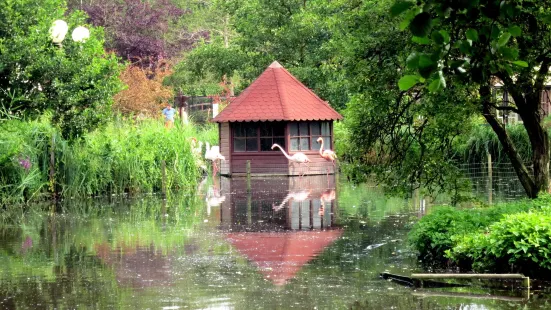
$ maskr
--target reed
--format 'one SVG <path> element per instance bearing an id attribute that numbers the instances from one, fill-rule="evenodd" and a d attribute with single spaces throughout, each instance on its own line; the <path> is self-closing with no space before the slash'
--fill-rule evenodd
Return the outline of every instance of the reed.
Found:
<path id="1" fill-rule="evenodd" d="M 216 144 L 217 132 L 215 125 L 209 125 L 199 129 L 192 124 L 188 125 L 176 124 L 174 128 L 167 130 L 160 120 L 145 120 L 138 122 L 131 119 L 115 119 L 105 127 L 88 134 L 76 142 L 72 142 L 62 139 L 57 130 L 49 125 L 47 117 L 41 120 L 27 122 L 18 120 L 3 122 L 0 127 L 0 204 L 36 202 L 45 198 L 54 190 L 63 198 L 75 198 L 110 195 L 146 193 L 160 191 L 162 182 L 161 167 L 162 160 L 166 163 L 166 183 L 168 189 L 177 190 L 195 188 L 200 172 L 191 151 L 189 141 L 192 136 L 204 141 Z M 50 154 L 53 150 L 55 158 L 55 170 L 54 181 L 49 178 Z"/>

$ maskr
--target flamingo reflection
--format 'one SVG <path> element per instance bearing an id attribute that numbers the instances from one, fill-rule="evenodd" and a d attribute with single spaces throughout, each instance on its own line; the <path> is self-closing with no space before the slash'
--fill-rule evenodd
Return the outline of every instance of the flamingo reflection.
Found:
<path id="1" fill-rule="evenodd" d="M 292 200 L 296 202 L 301 202 L 309 198 L 311 191 L 312 190 L 300 190 L 302 191 L 298 191 L 290 192 L 285 198 L 278 206 L 272 205 L 273 210 L 277 212 L 278 211 L 284 207 L 286 203 Z"/>

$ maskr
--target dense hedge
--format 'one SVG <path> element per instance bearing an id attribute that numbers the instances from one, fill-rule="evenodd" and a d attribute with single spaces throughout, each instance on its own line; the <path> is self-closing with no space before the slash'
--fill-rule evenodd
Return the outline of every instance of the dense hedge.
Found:
<path id="1" fill-rule="evenodd" d="M 523 200 L 515 202 L 500 204 L 492 207 L 465 209 L 457 209 L 449 207 L 435 207 L 431 213 L 421 219 L 414 227 L 409 236 L 410 242 L 419 253 L 419 258 L 425 263 L 442 267 L 456 265 L 465 270 L 474 270 L 484 272 L 498 272 L 519 271 L 527 273 L 532 272 L 537 272 L 541 275 L 543 271 L 551 272 L 551 263 L 548 249 L 551 244 L 551 196 L 542 193 L 541 198 L 534 200 Z"/>

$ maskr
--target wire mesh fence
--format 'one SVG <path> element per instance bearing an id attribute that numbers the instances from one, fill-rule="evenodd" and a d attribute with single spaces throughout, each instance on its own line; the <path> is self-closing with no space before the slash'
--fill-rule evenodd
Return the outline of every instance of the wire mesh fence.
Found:
<path id="1" fill-rule="evenodd" d="M 472 193 L 479 198 L 489 202 L 515 200 L 526 197 L 524 190 L 511 163 L 486 163 L 458 163 L 457 166 L 462 174 L 458 181 L 465 181 L 470 184 Z M 237 162 L 233 162 L 227 161 L 219 163 L 220 172 L 224 175 L 241 176 L 246 176 L 248 172 L 253 176 L 261 176 L 265 177 L 272 176 L 329 175 L 334 174 L 339 170 L 338 165 L 334 166 L 331 162 L 315 162 L 307 164 L 291 163 L 293 164 L 263 162 L 251 160 L 249 166 L 247 166 L 247 160 Z"/>
<path id="2" fill-rule="evenodd" d="M 475 195 L 488 200 L 500 200 L 504 201 L 513 200 L 526 197 L 526 194 L 511 163 L 491 163 L 491 166 L 487 163 L 462 163 L 457 165 L 462 173 L 462 180 L 470 182 L 472 190 Z"/>

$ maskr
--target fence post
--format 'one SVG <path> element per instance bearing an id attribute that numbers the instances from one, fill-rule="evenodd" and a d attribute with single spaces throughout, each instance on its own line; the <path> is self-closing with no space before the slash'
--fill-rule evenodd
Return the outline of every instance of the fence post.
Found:
<path id="1" fill-rule="evenodd" d="M 161 163 L 162 182 L 162 193 L 163 197 L 166 197 L 166 164 L 165 160 L 162 160 Z"/>
<path id="2" fill-rule="evenodd" d="M 52 194 L 52 198 L 55 202 L 57 199 L 56 187 L 55 180 L 55 135 L 54 133 L 52 134 L 50 152 L 49 173 L 49 177 L 50 187 Z"/>
<path id="3" fill-rule="evenodd" d="M 493 185 L 492 158 L 492 157 L 489 151 L 487 154 L 488 168 L 488 202 L 491 206 L 492 202 L 492 189 Z"/>
<path id="4" fill-rule="evenodd" d="M 247 192 L 250 192 L 251 190 L 251 179 L 250 181 L 251 175 L 251 165 L 250 160 L 247 160 L 246 162 L 247 186 Z"/>

